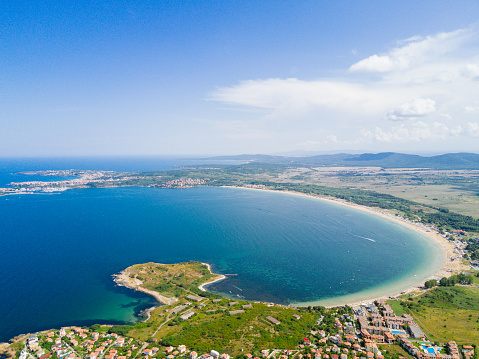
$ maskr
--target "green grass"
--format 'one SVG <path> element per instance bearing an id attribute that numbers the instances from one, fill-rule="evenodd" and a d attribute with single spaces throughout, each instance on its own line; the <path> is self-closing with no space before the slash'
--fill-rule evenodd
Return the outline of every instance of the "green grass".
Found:
<path id="1" fill-rule="evenodd" d="M 413 311 L 412 314 L 414 318 L 431 340 L 444 343 L 450 340 L 454 340 L 460 344 L 474 344 L 479 345 L 479 314 L 477 311 L 458 309 L 423 308 L 419 311 Z"/>
<path id="2" fill-rule="evenodd" d="M 378 345 L 378 347 L 386 358 L 397 358 L 400 356 L 410 359 L 414 358 L 406 352 L 400 345 L 396 344 L 385 344 L 383 345 Z"/>
<path id="3" fill-rule="evenodd" d="M 397 316 L 401 316 L 406 313 L 407 313 L 403 306 L 400 305 L 400 301 L 396 300 L 387 300 L 387 303 L 390 305 L 394 312 Z"/>
<path id="4" fill-rule="evenodd" d="M 152 339 L 164 345 L 171 345 L 176 346 L 183 344 L 192 349 L 201 352 L 219 348 L 233 355 L 239 355 L 242 349 L 251 352 L 270 347 L 294 349 L 298 344 L 299 340 L 307 335 L 320 315 L 313 311 L 303 310 L 278 306 L 268 307 L 264 304 L 241 301 L 237 304 L 232 306 L 227 305 L 231 300 L 224 299 L 221 303 L 213 303 L 211 299 L 219 297 L 207 292 L 199 292 L 203 297 L 201 303 L 189 300 L 188 307 L 178 313 L 173 313 L 172 309 L 187 302 L 186 296 L 190 294 L 199 294 L 198 285 L 213 278 L 206 266 L 198 262 L 191 262 L 166 265 L 151 263 L 140 264 L 129 267 L 127 271 L 131 278 L 141 278 L 144 287 L 157 291 L 166 296 L 175 295 L 179 300 L 175 304 L 158 307 L 153 311 L 147 323 L 141 323 L 123 328 L 116 328 L 128 332 L 128 336 L 144 341 Z M 180 316 L 191 309 L 196 314 L 187 320 L 181 320 Z M 274 325 L 267 320 L 266 316 L 271 316 L 279 320 L 282 324 Z M 244 313 L 231 316 L 228 311 L 243 309 Z M 300 320 L 294 319 L 292 314 L 297 314 L 301 316 Z M 246 304 L 252 304 L 252 308 L 242 308 Z"/>
<path id="5" fill-rule="evenodd" d="M 403 301 L 404 309 L 412 314 L 415 320 L 425 332 L 431 340 L 444 343 L 450 340 L 454 340 L 461 344 L 474 344 L 479 345 L 479 288 L 475 287 L 438 287 L 420 296 L 416 297 L 411 301 Z"/>
<path id="6" fill-rule="evenodd" d="M 479 311 L 479 289 L 474 287 L 465 287 L 455 286 L 453 287 L 438 287 L 418 297 L 412 302 L 415 302 L 429 307 L 451 309 L 464 309 L 476 311 Z"/>
<path id="7" fill-rule="evenodd" d="M 164 326 L 157 336 L 162 338 L 163 343 L 174 345 L 184 344 L 198 351 L 208 351 L 215 348 L 221 348 L 231 354 L 236 355 L 240 353 L 242 348 L 248 352 L 270 347 L 295 349 L 300 339 L 307 335 L 319 315 L 291 308 L 271 307 L 258 303 L 254 303 L 253 308 L 245 309 L 245 313 L 232 316 L 228 313 L 229 308 L 224 312 L 209 315 L 204 312 L 210 308 L 205 308 L 194 317 L 189 320 L 177 323 L 172 327 Z M 280 321 L 280 325 L 274 325 L 266 320 L 266 316 L 272 316 Z M 299 314 L 302 318 L 298 321 L 292 317 L 293 314 Z M 240 309 L 235 306 L 230 309 Z"/>

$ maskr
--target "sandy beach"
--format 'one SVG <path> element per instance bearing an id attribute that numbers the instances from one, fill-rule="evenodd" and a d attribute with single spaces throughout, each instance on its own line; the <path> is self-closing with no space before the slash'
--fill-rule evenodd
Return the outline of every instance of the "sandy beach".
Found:
<path id="1" fill-rule="evenodd" d="M 329 202 L 349 207 L 382 217 L 409 228 L 427 237 L 436 243 L 442 250 L 444 254 L 444 261 L 440 270 L 429 276 L 431 278 L 436 278 L 448 277 L 455 273 L 469 269 L 462 263 L 460 259 L 452 261 L 449 258 L 457 256 L 454 244 L 442 236 L 433 228 L 411 222 L 399 216 L 394 215 L 378 208 L 373 208 L 348 202 L 344 200 L 290 191 L 280 191 L 256 188 L 238 187 L 230 187 L 233 188 L 239 188 L 277 193 L 279 192 L 311 198 Z M 391 297 L 420 290 L 424 283 L 424 279 L 419 282 L 414 282 L 414 278 L 410 278 L 414 283 L 403 289 L 392 291 L 386 287 L 373 290 L 322 301 L 293 304 L 298 306 L 313 305 L 324 305 L 329 306 L 346 305 L 355 305 L 381 298 L 382 299 Z"/>
<path id="2" fill-rule="evenodd" d="M 198 288 L 202 291 L 206 292 L 205 286 L 206 286 L 213 283 L 218 282 L 222 280 L 226 279 L 226 276 L 219 274 L 214 274 L 211 269 L 211 265 L 207 263 L 201 263 L 207 266 L 211 274 L 219 276 L 219 277 L 215 279 L 204 283 L 199 286 Z"/>

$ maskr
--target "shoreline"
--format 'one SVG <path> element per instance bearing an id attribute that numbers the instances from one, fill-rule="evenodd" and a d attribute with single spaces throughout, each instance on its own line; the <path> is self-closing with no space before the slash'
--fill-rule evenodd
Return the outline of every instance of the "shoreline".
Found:
<path id="1" fill-rule="evenodd" d="M 135 278 L 131 278 L 128 274 L 128 270 L 131 266 L 121 271 L 118 275 L 117 273 L 111 276 L 115 278 L 113 280 L 117 285 L 126 287 L 133 290 L 147 294 L 154 297 L 158 302 L 165 305 L 169 305 L 174 303 L 178 301 L 178 299 L 174 297 L 170 298 L 166 297 L 155 291 L 150 290 L 145 288 L 141 286 L 143 282 Z"/>
<path id="2" fill-rule="evenodd" d="M 416 224 L 407 220 L 402 217 L 394 215 L 382 209 L 356 204 L 332 197 L 325 197 L 317 195 L 285 190 L 277 190 L 245 187 L 223 186 L 225 188 L 231 188 L 262 191 L 276 193 L 283 193 L 325 201 L 355 209 L 387 219 L 412 230 L 428 238 L 440 247 L 443 253 L 444 257 L 442 265 L 440 269 L 434 273 L 428 276 L 428 278 L 437 278 L 448 277 L 455 273 L 469 269 L 458 260 L 451 261 L 450 258 L 456 256 L 454 244 L 449 241 L 438 233 L 436 229 L 429 227 Z M 343 305 L 355 306 L 365 302 L 370 302 L 379 299 L 386 299 L 400 295 L 422 290 L 424 280 L 421 280 L 400 290 L 388 290 L 388 286 L 369 289 L 364 291 L 343 296 L 319 300 L 317 301 L 292 303 L 291 306 L 298 307 L 313 305 L 324 305 L 328 307 Z"/>
<path id="3" fill-rule="evenodd" d="M 221 281 L 227 278 L 225 275 L 220 274 L 216 274 L 212 272 L 211 265 L 208 263 L 203 263 L 202 261 L 202 264 L 206 265 L 209 271 L 212 275 L 216 275 L 220 277 L 204 283 L 197 287 L 202 291 L 207 293 L 207 289 L 205 289 L 205 286 Z"/>
<path id="4" fill-rule="evenodd" d="M 147 294 L 154 297 L 158 302 L 164 305 L 170 305 L 176 303 L 179 299 L 175 297 L 167 297 L 162 295 L 158 292 L 148 289 L 142 286 L 143 282 L 139 279 L 130 277 L 128 271 L 132 266 L 130 266 L 119 273 L 112 275 L 114 282 L 119 286 L 123 286 L 130 289 Z M 198 286 L 201 291 L 206 292 L 205 286 L 226 279 L 227 277 L 223 275 L 214 273 L 212 272 L 210 264 L 202 262 L 202 264 L 206 265 L 211 275 L 218 277 L 210 281 L 204 283 Z M 152 307 L 145 310 L 144 313 L 147 314 L 147 318 L 145 321 L 150 318 L 150 313 L 157 307 Z"/>

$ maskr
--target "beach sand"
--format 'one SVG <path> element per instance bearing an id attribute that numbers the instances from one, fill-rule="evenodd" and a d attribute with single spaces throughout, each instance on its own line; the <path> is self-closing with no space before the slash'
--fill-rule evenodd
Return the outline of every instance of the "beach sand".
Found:
<path id="1" fill-rule="evenodd" d="M 455 245 L 438 233 L 435 229 L 421 224 L 417 224 L 378 208 L 374 208 L 356 204 L 339 199 L 310 194 L 306 194 L 292 191 L 280 191 L 256 188 L 238 187 L 230 187 L 252 190 L 257 190 L 278 193 L 278 192 L 312 198 L 342 205 L 382 217 L 409 228 L 427 237 L 436 243 L 442 250 L 444 254 L 444 261 L 440 270 L 428 277 L 433 278 L 449 277 L 453 274 L 469 269 L 459 258 L 451 262 L 450 257 L 458 256 L 455 250 Z M 300 303 L 292 304 L 295 306 L 320 305 L 332 306 L 345 305 L 357 305 L 363 302 L 370 302 L 376 299 L 384 299 L 399 295 L 423 290 L 424 280 L 418 282 L 414 282 L 414 277 L 410 279 L 415 283 L 408 287 L 400 290 L 395 290 L 391 291 L 391 287 L 386 286 L 377 288 L 359 293 L 315 302 Z"/>
<path id="2" fill-rule="evenodd" d="M 219 277 L 215 279 L 204 283 L 199 286 L 198 288 L 202 291 L 206 292 L 205 286 L 206 286 L 210 284 L 218 282 L 223 280 L 226 279 L 226 276 L 219 274 L 215 274 L 212 272 L 211 265 L 207 263 L 201 263 L 205 265 L 206 265 L 211 274 L 216 275 Z"/>

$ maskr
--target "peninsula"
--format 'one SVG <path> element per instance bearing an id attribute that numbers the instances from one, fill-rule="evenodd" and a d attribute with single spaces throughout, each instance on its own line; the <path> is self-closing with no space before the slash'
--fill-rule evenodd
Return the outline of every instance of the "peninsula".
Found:
<path id="1" fill-rule="evenodd" d="M 205 295 L 205 291 L 204 286 L 211 283 L 224 279 L 225 275 L 213 274 L 209 264 L 191 261 L 187 263 L 169 264 L 170 265 L 154 263 L 138 264 L 129 267 L 122 271 L 118 274 L 113 276 L 117 285 L 123 286 L 151 295 L 160 303 L 167 305 L 171 305 L 186 297 L 197 298 L 199 294 Z M 212 294 L 206 293 L 210 296 Z"/>

